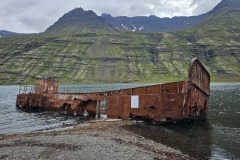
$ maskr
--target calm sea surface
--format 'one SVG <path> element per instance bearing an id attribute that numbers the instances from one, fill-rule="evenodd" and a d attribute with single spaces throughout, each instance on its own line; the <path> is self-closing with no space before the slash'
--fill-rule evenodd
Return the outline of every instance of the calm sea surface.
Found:
<path id="1" fill-rule="evenodd" d="M 203 120 L 189 123 L 151 126 L 149 125 L 139 124 L 128 127 L 126 129 L 145 137 L 172 147 L 192 156 L 199 159 L 240 159 L 240 83 L 213 83 L 211 86 L 211 93 L 208 116 L 206 120 Z M 55 129 L 61 129 L 79 124 L 83 124 L 88 123 L 86 119 L 80 117 L 68 116 L 61 113 L 51 112 L 26 112 L 16 109 L 15 105 L 16 97 L 18 93 L 19 86 L 0 86 L 0 134 L 8 134 L 23 133 L 42 130 Z M 62 91 L 67 90 L 67 91 L 82 92 L 102 91 L 119 89 L 139 86 L 143 86 L 140 84 L 110 84 L 106 85 L 60 85 L 58 90 Z"/>

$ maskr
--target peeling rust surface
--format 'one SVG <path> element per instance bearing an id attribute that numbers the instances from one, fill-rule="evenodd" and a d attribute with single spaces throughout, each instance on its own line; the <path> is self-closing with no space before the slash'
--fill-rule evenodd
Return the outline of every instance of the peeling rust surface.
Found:
<path id="1" fill-rule="evenodd" d="M 100 114 L 100 103 L 104 101 L 106 103 L 105 112 L 108 118 L 121 118 L 125 119 L 129 118 L 146 120 L 156 122 L 162 122 L 175 121 L 185 119 L 194 119 L 207 115 L 210 91 L 210 75 L 208 72 L 199 60 L 195 58 L 190 62 L 187 80 L 183 81 L 161 84 L 111 91 L 91 93 L 62 93 L 58 92 L 58 82 L 48 77 L 37 77 L 35 85 L 29 90 L 32 90 L 28 93 L 28 87 L 25 86 L 23 92 L 17 95 L 16 105 L 18 108 L 35 109 L 53 109 L 66 111 L 68 113 L 83 115 L 86 110 L 91 115 Z"/>

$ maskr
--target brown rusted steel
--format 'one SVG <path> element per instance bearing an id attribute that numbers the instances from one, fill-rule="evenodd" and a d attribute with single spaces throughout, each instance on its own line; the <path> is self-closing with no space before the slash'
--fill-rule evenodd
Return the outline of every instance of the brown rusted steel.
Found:
<path id="1" fill-rule="evenodd" d="M 35 88 L 35 92 L 34 92 L 35 94 L 48 93 L 57 93 L 58 91 L 58 85 L 57 81 L 53 80 L 49 77 L 43 76 L 37 76 L 36 79 Z"/>
<path id="2" fill-rule="evenodd" d="M 182 81 L 169 83 L 152 85 L 104 92 L 86 93 L 58 93 L 58 82 L 47 77 L 37 77 L 36 83 L 34 87 L 34 91 L 27 92 L 27 87 L 25 87 L 24 92 L 17 95 L 16 106 L 20 108 L 37 109 L 54 109 L 63 110 L 69 113 L 83 115 L 86 110 L 91 115 L 100 114 L 100 105 L 101 101 L 105 101 L 106 105 L 105 113 L 108 118 L 121 118 L 125 119 L 130 118 L 147 120 L 159 122 L 173 121 L 185 119 L 193 119 L 207 115 L 210 91 L 210 75 L 208 72 L 199 60 L 195 58 L 191 62 L 189 66 L 188 76 L 186 81 Z"/>

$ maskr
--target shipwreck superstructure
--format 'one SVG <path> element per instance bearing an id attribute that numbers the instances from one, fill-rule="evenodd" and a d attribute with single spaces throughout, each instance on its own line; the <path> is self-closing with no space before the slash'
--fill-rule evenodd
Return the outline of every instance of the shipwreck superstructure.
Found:
<path id="1" fill-rule="evenodd" d="M 130 118 L 135 119 L 139 119 L 157 122 L 164 122 L 181 120 L 186 119 L 193 119 L 207 115 L 209 102 L 210 88 L 210 75 L 200 61 L 196 58 L 190 62 L 187 79 L 186 81 L 182 81 L 131 88 L 104 92 L 84 93 L 74 93 L 58 92 L 58 82 L 48 77 L 36 77 L 36 84 L 33 86 L 21 86 L 19 94 L 17 95 L 16 104 L 17 108 L 34 109 L 61 110 L 71 114 L 84 115 L 85 110 L 91 115 L 101 114 L 100 108 L 101 102 L 105 102 L 105 113 L 108 118 L 121 118 L 125 119 Z"/>

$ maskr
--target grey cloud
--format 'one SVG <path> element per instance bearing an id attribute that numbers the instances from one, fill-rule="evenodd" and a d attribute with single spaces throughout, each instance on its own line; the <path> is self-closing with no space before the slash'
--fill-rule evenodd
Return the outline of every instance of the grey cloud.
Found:
<path id="1" fill-rule="evenodd" d="M 142 3 L 141 3 L 137 5 L 132 5 L 129 7 L 129 11 L 128 15 L 133 16 L 139 15 L 138 16 L 153 15 L 154 13 L 154 11 L 152 7 L 150 6 L 152 5 L 146 5 Z"/>
<path id="2" fill-rule="evenodd" d="M 52 24 L 65 13 L 79 6 L 79 2 L 76 0 L 51 0 L 53 1 L 45 0 L 20 0 L 22 1 L 16 0 L 0 0 L 0 30 L 3 29 L 17 32 L 26 33 L 42 32 L 43 31 Z"/>
<path id="3" fill-rule="evenodd" d="M 192 0 L 192 4 L 191 5 L 196 8 L 194 9 L 193 13 L 194 15 L 198 15 L 211 10 L 212 9 L 219 3 L 222 1 L 220 0 L 210 0 L 212 1 L 206 0 L 200 0 L 202 1 L 196 0 Z M 208 8 L 208 10 L 204 10 L 207 8 Z"/>

